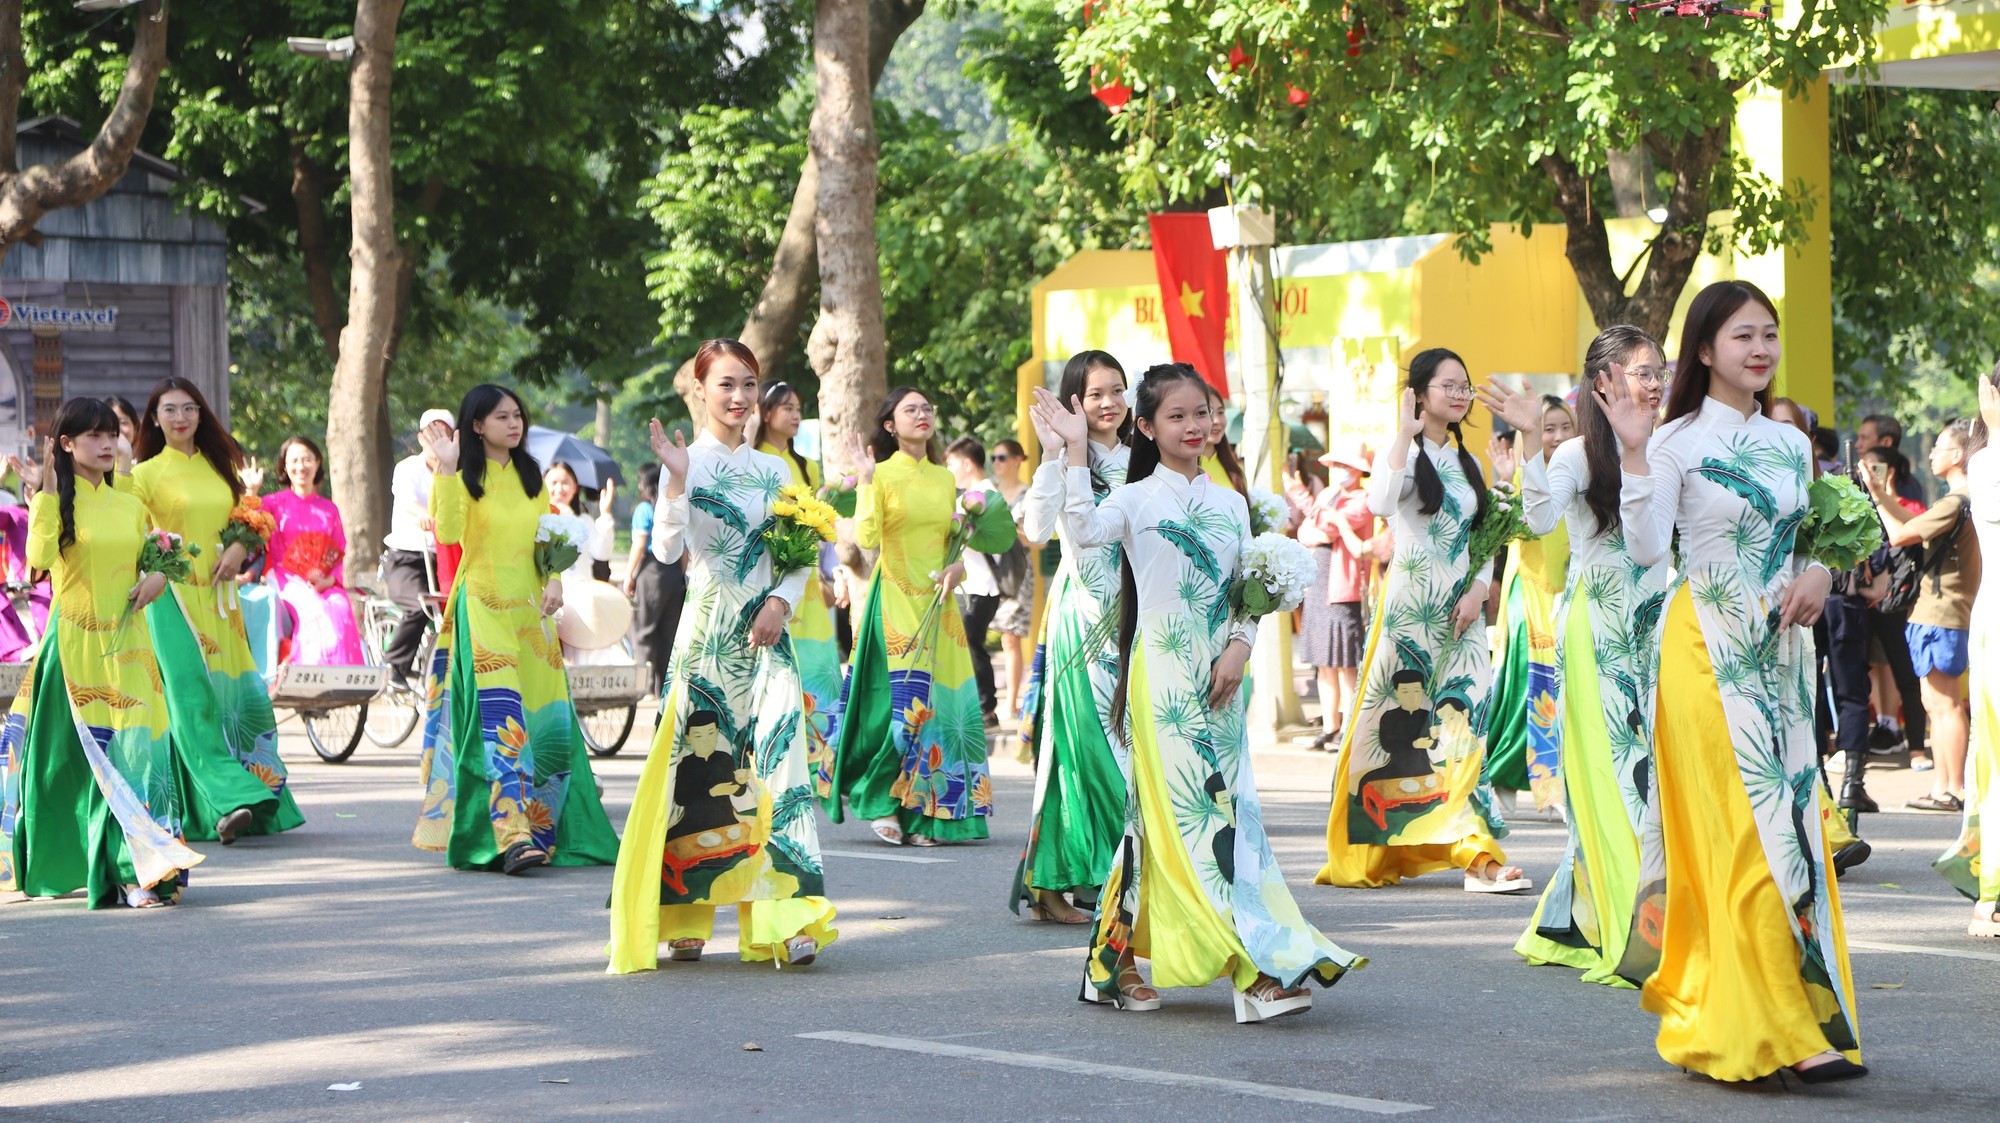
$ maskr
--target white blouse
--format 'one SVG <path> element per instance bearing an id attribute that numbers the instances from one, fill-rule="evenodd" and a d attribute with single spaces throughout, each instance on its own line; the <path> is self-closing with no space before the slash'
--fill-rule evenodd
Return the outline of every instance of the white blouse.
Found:
<path id="1" fill-rule="evenodd" d="M 1045 460 L 1039 465 L 1023 498 L 1023 510 L 1020 524 L 1023 535 L 1035 545 L 1044 545 L 1054 536 L 1060 521 L 1066 470 L 1064 460 Z M 1122 483 L 1130 460 L 1130 447 L 1119 442 L 1106 446 L 1087 440 L 1089 471 L 1107 479 L 1115 486 Z"/>
<path id="2" fill-rule="evenodd" d="M 1117 487 L 1099 503 L 1093 491 L 1090 469 L 1076 467 L 1065 472 L 1066 498 L 1060 519 L 1066 543 L 1084 549 L 1119 543 L 1133 568 L 1141 627 L 1170 616 L 1209 618 L 1236 578 L 1240 554 L 1250 539 L 1247 503 L 1233 488 L 1216 486 L 1203 472 L 1190 479 L 1162 466 L 1142 480 Z M 1256 631 L 1255 620 L 1228 620 L 1223 635 L 1209 627 L 1208 636 L 1217 652 L 1232 638 L 1252 645 Z"/>
<path id="3" fill-rule="evenodd" d="M 1541 451 L 1524 464 L 1521 477 L 1524 519 L 1530 531 L 1539 536 L 1548 534 L 1565 518 L 1569 524 L 1570 570 L 1575 573 L 1597 565 L 1625 569 L 1630 559 L 1622 539 L 1623 525 L 1616 525 L 1603 535 L 1585 496 L 1590 476 L 1583 439 L 1565 441 L 1545 463 Z M 1620 491 L 1621 523 L 1641 518 L 1651 505 L 1651 488 L 1625 486 Z"/>
<path id="4" fill-rule="evenodd" d="M 758 451 L 747 440 L 733 451 L 705 429 L 688 448 L 689 467 L 682 494 L 677 500 L 662 496 L 657 503 L 651 547 L 657 560 L 672 565 L 686 554 L 689 589 L 708 582 L 762 586 L 772 584 L 771 559 L 760 538 L 771 517 L 769 509 L 783 486 L 793 481 L 789 467 L 775 456 Z M 768 594 L 783 599 L 788 611 L 798 605 L 812 567 L 788 572 Z"/>

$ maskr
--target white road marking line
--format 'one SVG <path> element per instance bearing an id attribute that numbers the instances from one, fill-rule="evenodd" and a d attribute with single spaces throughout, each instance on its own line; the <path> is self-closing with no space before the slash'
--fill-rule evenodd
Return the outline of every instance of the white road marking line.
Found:
<path id="1" fill-rule="evenodd" d="M 956 863 L 956 859 L 910 855 L 823 849 L 819 852 L 824 856 L 908 863 L 913 864 L 947 864 Z"/>
<path id="2" fill-rule="evenodd" d="M 1851 949 L 1870 951 L 1925 954 L 1943 957 L 1993 962 L 2000 962 L 2000 953 L 1879 942 L 1850 939 L 1847 943 Z"/>
<path id="3" fill-rule="evenodd" d="M 1189 1074 L 1105 1064 L 1069 1058 L 1001 1051 L 940 1042 L 845 1031 L 822 1031 L 795 1035 L 803 1039 L 822 1040 L 967 1060 L 1172 1087 L 1197 1088 L 1291 1102 L 1306 1103 L 1385 1115 L 1430 1110 L 1432 1106 L 1367 1098 L 1324 1091 Z"/>

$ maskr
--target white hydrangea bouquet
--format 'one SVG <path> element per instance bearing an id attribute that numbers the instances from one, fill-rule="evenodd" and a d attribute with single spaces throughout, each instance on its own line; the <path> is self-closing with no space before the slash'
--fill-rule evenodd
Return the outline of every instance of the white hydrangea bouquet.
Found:
<path id="1" fill-rule="evenodd" d="M 534 562 L 539 579 L 544 582 L 567 571 L 579 558 L 592 530 L 590 521 L 579 517 L 544 513 L 538 520 L 534 548 Z"/>
<path id="2" fill-rule="evenodd" d="M 1284 498 L 1266 489 L 1251 487 L 1248 493 L 1249 517 L 1253 537 L 1274 532 L 1281 534 L 1289 528 L 1291 511 L 1289 505 Z"/>
<path id="3" fill-rule="evenodd" d="M 1273 612 L 1289 612 L 1301 604 L 1317 573 L 1316 561 L 1308 549 L 1281 533 L 1267 531 L 1254 536 L 1239 558 L 1238 575 L 1228 591 L 1231 612 L 1240 618 L 1254 619 Z"/>

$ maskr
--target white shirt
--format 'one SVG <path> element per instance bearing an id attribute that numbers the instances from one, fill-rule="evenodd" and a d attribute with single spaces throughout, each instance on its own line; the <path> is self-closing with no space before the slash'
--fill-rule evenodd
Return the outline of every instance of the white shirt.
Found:
<path id="1" fill-rule="evenodd" d="M 1601 533 L 1595 516 L 1585 498 L 1590 474 L 1583 440 L 1578 437 L 1560 445 L 1544 466 L 1543 454 L 1539 452 L 1522 466 L 1523 516 L 1528 527 L 1536 536 L 1553 532 L 1558 522 L 1567 518 L 1570 544 L 1569 570 L 1576 574 L 1600 565 L 1624 570 L 1631 560 L 1624 541 L 1622 524 L 1609 528 L 1609 533 Z M 1621 519 L 1641 520 L 1650 509 L 1652 490 L 1649 478 L 1645 485 L 1621 487 L 1620 499 Z"/>
<path id="2" fill-rule="evenodd" d="M 958 590 L 968 596 L 999 596 L 997 580 L 987 556 L 968 548 L 961 558 L 964 568 L 964 578 Z M 987 494 L 990 499 L 999 495 L 997 487 L 989 481 L 983 479 L 964 490 L 968 492 L 978 491 Z"/>
<path id="3" fill-rule="evenodd" d="M 400 460 L 395 466 L 392 477 L 392 511 L 390 532 L 382 540 L 387 549 L 421 553 L 433 549 L 432 537 L 421 528 L 419 520 L 427 516 L 434 471 L 426 464 L 423 454 L 419 453 Z"/>
<path id="4" fill-rule="evenodd" d="M 781 487 L 792 480 L 788 466 L 776 457 L 756 450 L 748 440 L 732 451 L 705 428 L 688 449 L 689 466 L 681 497 L 672 500 L 663 495 L 656 505 L 654 530 L 650 545 L 656 559 L 668 565 L 680 563 L 685 555 L 690 598 L 705 584 L 723 582 L 767 588 L 785 603 L 788 612 L 799 604 L 811 568 L 791 571 L 773 585 L 771 558 L 749 535 L 765 521 Z"/>

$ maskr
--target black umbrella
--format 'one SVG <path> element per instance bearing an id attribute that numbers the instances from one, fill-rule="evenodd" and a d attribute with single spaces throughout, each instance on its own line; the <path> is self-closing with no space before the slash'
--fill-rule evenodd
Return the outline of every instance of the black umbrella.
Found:
<path id="1" fill-rule="evenodd" d="M 538 426 L 530 426 L 526 441 L 528 453 L 546 470 L 553 462 L 560 461 L 572 468 L 580 488 L 591 491 L 600 490 L 606 480 L 626 483 L 622 471 L 608 450 L 575 435 Z"/>

